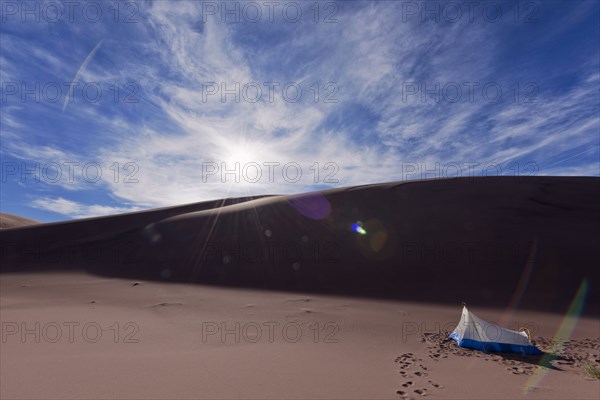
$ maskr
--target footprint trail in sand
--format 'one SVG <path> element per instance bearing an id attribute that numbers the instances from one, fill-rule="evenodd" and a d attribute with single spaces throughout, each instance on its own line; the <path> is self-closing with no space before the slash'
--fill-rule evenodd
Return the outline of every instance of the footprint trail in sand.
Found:
<path id="1" fill-rule="evenodd" d="M 426 396 L 436 390 L 444 389 L 444 386 L 431 380 L 425 380 L 429 375 L 430 367 L 425 364 L 422 359 L 417 357 L 414 353 L 404 353 L 395 359 L 395 363 L 399 364 L 399 373 L 404 380 L 401 384 L 401 389 L 395 392 L 403 399 L 411 399 L 422 396 Z"/>

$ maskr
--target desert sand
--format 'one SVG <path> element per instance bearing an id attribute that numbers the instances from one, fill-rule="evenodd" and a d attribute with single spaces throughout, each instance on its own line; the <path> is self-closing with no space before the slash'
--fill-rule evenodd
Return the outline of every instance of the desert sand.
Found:
<path id="1" fill-rule="evenodd" d="M 600 178 L 505 177 L 427 181 L 363 186 L 295 196 L 272 196 L 214 201 L 115 216 L 4 229 L 0 233 L 2 255 L 0 305 L 2 339 L 0 357 L 0 398 L 209 398 L 213 399 L 258 398 L 431 398 L 599 398 L 600 380 L 585 375 L 585 366 L 600 366 L 600 335 L 599 302 Z M 507 354 L 490 354 L 458 348 L 447 336 L 459 319 L 463 300 L 476 315 L 511 329 L 528 328 L 539 349 L 551 352 L 552 357 L 525 357 Z M 583 312 L 564 317 L 573 303 L 584 304 Z"/>
<path id="2" fill-rule="evenodd" d="M 0 229 L 12 228 L 26 226 L 36 224 L 40 222 L 33 220 L 13 215 L 4 213 L 0 213 Z"/>
<path id="3" fill-rule="evenodd" d="M 229 288 L 217 288 L 203 285 L 175 284 L 96 277 L 83 273 L 61 273 L 9 274 L 2 276 L 1 320 L 7 330 L 9 322 L 17 324 L 17 333 L 6 334 L 2 343 L 1 368 L 1 397 L 9 399 L 148 398 L 156 399 L 199 398 L 213 399 L 400 398 L 398 390 L 418 399 L 417 390 L 425 390 L 430 398 L 474 399 L 523 398 L 543 399 L 598 398 L 599 381 L 586 378 L 581 367 L 585 361 L 597 362 L 600 349 L 598 319 L 584 317 L 578 321 L 565 364 L 554 361 L 555 369 L 540 367 L 547 375 L 534 387 L 532 381 L 538 359 L 515 361 L 508 357 L 458 349 L 453 342 L 439 342 L 435 335 L 445 328 L 453 328 L 459 317 L 460 305 L 440 305 Z M 510 327 L 529 325 L 535 338 L 552 338 L 562 319 L 560 315 L 520 310 L 504 323 Z M 473 308 L 483 317 L 497 321 L 503 318 L 503 310 Z"/>

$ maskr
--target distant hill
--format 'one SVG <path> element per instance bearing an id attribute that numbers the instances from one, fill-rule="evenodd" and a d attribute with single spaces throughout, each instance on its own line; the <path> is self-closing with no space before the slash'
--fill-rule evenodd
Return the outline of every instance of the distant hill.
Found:
<path id="1" fill-rule="evenodd" d="M 41 222 L 33 220 L 5 213 L 0 213 L 0 229 L 4 229 L 11 228 L 26 226 L 37 224 Z"/>

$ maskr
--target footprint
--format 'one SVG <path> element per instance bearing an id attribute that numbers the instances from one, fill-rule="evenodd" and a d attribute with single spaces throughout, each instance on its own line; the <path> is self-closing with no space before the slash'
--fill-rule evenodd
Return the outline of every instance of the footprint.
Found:
<path id="1" fill-rule="evenodd" d="M 526 374 L 526 372 L 525 368 L 521 367 L 516 367 L 510 367 L 506 369 L 508 370 L 514 374 L 519 375 Z"/>
<path id="2" fill-rule="evenodd" d="M 409 400 L 413 400 L 413 398 L 409 396 L 407 392 L 400 390 L 396 391 L 396 392 L 402 399 Z"/>
<path id="3" fill-rule="evenodd" d="M 295 298 L 289 299 L 286 301 L 291 302 L 310 302 L 312 299 L 309 297 L 301 297 L 299 298 Z"/>
<path id="4" fill-rule="evenodd" d="M 148 306 L 151 308 L 163 307 L 170 306 L 176 306 L 183 305 L 183 303 L 177 302 L 164 302 L 160 303 Z"/>
<path id="5" fill-rule="evenodd" d="M 423 388 L 421 389 L 415 389 L 414 392 L 422 396 L 426 396 L 428 394 L 427 389 Z"/>
<path id="6" fill-rule="evenodd" d="M 420 377 L 425 377 L 429 375 L 425 372 L 418 371 L 414 373 L 414 375 Z"/>
<path id="7" fill-rule="evenodd" d="M 434 387 L 439 389 L 444 388 L 444 385 L 439 384 L 429 380 L 428 383 L 429 383 Z"/>
<path id="8" fill-rule="evenodd" d="M 396 363 L 400 364 L 400 369 L 402 370 L 410 368 L 416 362 L 421 360 L 415 357 L 413 353 L 405 353 L 396 358 L 395 361 Z"/>
<path id="9" fill-rule="evenodd" d="M 574 363 L 574 361 L 572 360 L 567 359 L 563 360 L 558 360 L 557 363 L 563 365 L 573 365 Z"/>
<path id="10" fill-rule="evenodd" d="M 407 388 L 414 385 L 415 384 L 411 381 L 408 381 L 403 384 L 402 385 L 402 386 Z"/>

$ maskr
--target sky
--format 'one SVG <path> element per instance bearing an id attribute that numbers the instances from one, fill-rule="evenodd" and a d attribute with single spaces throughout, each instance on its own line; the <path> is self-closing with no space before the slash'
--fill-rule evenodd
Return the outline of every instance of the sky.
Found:
<path id="1" fill-rule="evenodd" d="M 296 193 L 362 184 L 462 176 L 600 175 L 600 10 L 599 1 L 382 1 L 306 2 L 269 1 L 241 2 L 183 1 L 77 2 L 47 1 L 20 2 L 0 0 L 0 101 L 1 211 L 47 222 L 113 214 L 235 196 Z"/>

